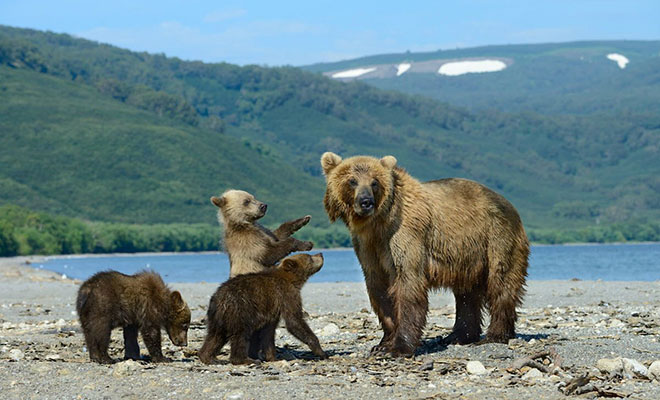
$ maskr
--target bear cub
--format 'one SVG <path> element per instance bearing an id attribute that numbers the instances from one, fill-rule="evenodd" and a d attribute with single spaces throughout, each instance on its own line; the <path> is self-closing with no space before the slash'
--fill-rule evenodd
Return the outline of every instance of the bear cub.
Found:
<path id="1" fill-rule="evenodd" d="M 228 340 L 231 346 L 230 359 L 231 364 L 243 364 L 259 362 L 249 356 L 249 347 L 258 342 L 251 340 L 265 331 L 274 333 L 280 318 L 284 319 L 287 330 L 311 349 L 314 355 L 323 359 L 327 358 L 316 336 L 304 320 L 302 306 L 301 289 L 309 277 L 321 269 L 324 260 L 321 253 L 314 255 L 298 254 L 285 258 L 278 267 L 263 272 L 243 275 L 232 278 L 220 286 L 211 298 L 207 313 L 207 334 L 203 345 L 198 354 L 202 362 L 208 364 L 216 362 L 215 357 Z M 266 361 L 275 361 L 274 336 L 265 342 L 268 346 L 264 351 Z"/>
<path id="2" fill-rule="evenodd" d="M 176 346 L 187 346 L 187 331 L 190 324 L 191 315 L 190 310 L 178 291 L 171 291 L 157 273 L 145 271 L 132 275 L 126 275 L 116 271 L 98 272 L 82 284 L 78 292 L 76 306 L 91 361 L 102 363 L 112 363 L 108 350 L 112 329 L 122 326 L 125 346 L 125 359 L 139 360 L 138 330 L 140 332 L 153 362 L 167 362 L 172 360 L 163 356 L 161 348 L 161 328 L 165 328 L 170 339 Z"/>
<path id="3" fill-rule="evenodd" d="M 267 205 L 257 200 L 248 192 L 237 190 L 228 190 L 219 197 L 211 197 L 211 202 L 218 207 L 218 219 L 221 225 L 224 225 L 224 247 L 228 254 L 230 262 L 230 278 L 242 274 L 260 272 L 274 265 L 292 252 L 299 251 L 308 251 L 312 249 L 314 243 L 307 241 L 300 241 L 290 236 L 310 221 L 311 215 L 284 223 L 273 232 L 255 222 L 266 214 Z"/>

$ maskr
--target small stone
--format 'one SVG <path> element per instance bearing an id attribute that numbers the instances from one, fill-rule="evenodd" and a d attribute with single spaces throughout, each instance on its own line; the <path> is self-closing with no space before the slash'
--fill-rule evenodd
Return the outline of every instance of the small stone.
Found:
<path id="1" fill-rule="evenodd" d="M 642 364 L 638 361 L 633 359 L 624 358 L 622 359 L 623 365 L 623 369 L 625 374 L 631 377 L 644 378 L 648 378 L 648 369 Z"/>
<path id="2" fill-rule="evenodd" d="M 654 379 L 660 381 L 660 361 L 657 360 L 652 362 L 648 369 L 648 375 L 649 379 Z"/>
<path id="3" fill-rule="evenodd" d="M 63 376 L 71 374 L 71 370 L 70 370 L 66 368 L 62 368 L 64 369 L 58 369 L 57 371 L 58 375 Z"/>
<path id="4" fill-rule="evenodd" d="M 112 375 L 116 377 L 119 377 L 131 375 L 132 373 L 141 368 L 139 363 L 133 360 L 127 360 L 118 363 L 114 365 Z"/>
<path id="5" fill-rule="evenodd" d="M 333 323 L 329 323 L 321 330 L 318 332 L 318 336 L 325 337 L 333 336 L 338 334 L 340 333 L 340 329 L 337 325 Z"/>
<path id="6" fill-rule="evenodd" d="M 55 353 L 46 355 L 45 359 L 48 361 L 55 361 L 61 359 L 61 356 L 58 354 L 53 354 Z"/>
<path id="7" fill-rule="evenodd" d="M 59 319 L 55 324 L 56 327 L 62 327 L 66 325 L 66 323 L 64 319 Z"/>
<path id="8" fill-rule="evenodd" d="M 481 362 L 477 361 L 468 361 L 466 365 L 466 369 L 469 374 L 478 375 L 482 375 L 487 373 L 488 372 Z"/>
<path id="9" fill-rule="evenodd" d="M 620 320 L 615 318 L 614 318 L 609 321 L 609 327 L 616 328 L 620 328 L 625 326 L 626 324 Z"/>
<path id="10" fill-rule="evenodd" d="M 532 368 L 526 373 L 522 376 L 522 379 L 527 380 L 535 380 L 543 377 L 543 373 L 537 369 L 536 368 Z"/>
<path id="11" fill-rule="evenodd" d="M 623 363 L 621 358 L 611 359 L 604 358 L 597 361 L 596 367 L 600 372 L 605 373 L 612 375 L 621 374 L 623 371 Z"/>
<path id="12" fill-rule="evenodd" d="M 244 397 L 244 393 L 243 392 L 239 390 L 235 390 L 225 395 L 224 399 L 229 400 L 238 400 L 243 398 Z"/>
<path id="13" fill-rule="evenodd" d="M 10 359 L 14 361 L 19 361 L 25 358 L 24 354 L 21 350 L 17 349 L 13 349 L 9 351 L 9 353 Z"/>

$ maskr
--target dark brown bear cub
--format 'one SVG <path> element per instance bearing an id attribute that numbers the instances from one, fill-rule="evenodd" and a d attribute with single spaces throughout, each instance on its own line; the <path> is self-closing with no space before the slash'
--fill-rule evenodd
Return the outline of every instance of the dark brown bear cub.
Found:
<path id="1" fill-rule="evenodd" d="M 172 342 L 178 346 L 187 346 L 187 333 L 191 316 L 190 310 L 178 291 L 170 291 L 158 273 L 144 271 L 131 276 L 114 271 L 98 272 L 82 284 L 78 292 L 76 307 L 91 360 L 100 363 L 113 363 L 108 354 L 108 348 L 112 329 L 122 326 L 125 346 L 125 359 L 139 359 L 138 331 L 140 332 L 153 362 L 171 361 L 163 356 L 161 348 L 161 328 L 165 328 Z"/>
<path id="2" fill-rule="evenodd" d="M 207 335 L 199 354 L 201 361 L 207 364 L 213 363 L 218 352 L 229 341 L 231 345 L 230 362 L 234 364 L 243 364 L 257 362 L 248 356 L 248 347 L 252 338 L 258 337 L 262 331 L 274 332 L 280 318 L 284 319 L 288 331 L 298 339 L 309 346 L 313 354 L 323 359 L 327 358 L 317 338 L 303 318 L 301 288 L 310 276 L 320 270 L 323 264 L 323 257 L 320 253 L 313 256 L 306 254 L 297 254 L 284 259 L 279 266 L 268 271 L 242 275 L 232 278 L 220 286 L 211 298 L 207 314 Z M 267 361 L 275 360 L 274 339 L 266 340 L 265 357 Z"/>

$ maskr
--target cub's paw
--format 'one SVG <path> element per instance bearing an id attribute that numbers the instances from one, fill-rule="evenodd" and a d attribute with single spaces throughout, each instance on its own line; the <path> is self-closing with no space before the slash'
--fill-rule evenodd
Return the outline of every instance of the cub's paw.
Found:
<path id="1" fill-rule="evenodd" d="M 313 242 L 309 241 L 303 241 L 298 244 L 298 251 L 308 251 L 312 250 L 313 246 L 314 246 Z"/>

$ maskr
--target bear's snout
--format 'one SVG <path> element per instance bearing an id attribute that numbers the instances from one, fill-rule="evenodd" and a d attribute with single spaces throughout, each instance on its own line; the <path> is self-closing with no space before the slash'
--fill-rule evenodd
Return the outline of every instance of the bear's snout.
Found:
<path id="1" fill-rule="evenodd" d="M 267 204 L 263 203 L 261 203 L 259 207 L 260 212 L 264 213 L 265 214 L 267 210 Z"/>
<path id="2" fill-rule="evenodd" d="M 375 200 L 372 193 L 368 190 L 364 189 L 366 190 L 361 190 L 358 194 L 356 198 L 356 202 L 359 207 L 359 214 L 365 215 L 369 215 L 373 211 L 375 204 Z"/>

